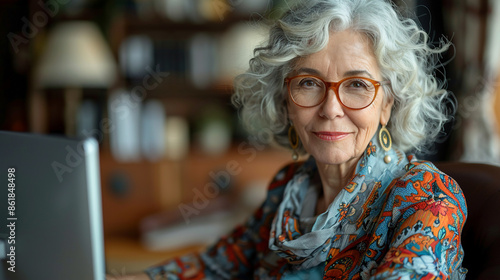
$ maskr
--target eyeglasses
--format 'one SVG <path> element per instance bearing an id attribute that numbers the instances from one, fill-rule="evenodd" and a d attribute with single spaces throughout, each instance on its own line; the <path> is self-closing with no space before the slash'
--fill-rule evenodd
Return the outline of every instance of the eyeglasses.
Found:
<path id="1" fill-rule="evenodd" d="M 320 78 L 312 75 L 299 75 L 290 78 L 286 78 L 285 82 L 288 88 L 288 92 L 293 102 L 300 107 L 308 108 L 316 106 L 320 104 L 326 99 L 328 90 L 333 89 L 339 102 L 346 108 L 356 110 L 360 110 L 365 108 L 372 104 L 376 97 L 379 87 L 384 84 L 390 84 L 390 81 L 384 81 L 380 82 L 372 79 L 361 77 L 349 77 L 336 82 L 327 82 Z"/>

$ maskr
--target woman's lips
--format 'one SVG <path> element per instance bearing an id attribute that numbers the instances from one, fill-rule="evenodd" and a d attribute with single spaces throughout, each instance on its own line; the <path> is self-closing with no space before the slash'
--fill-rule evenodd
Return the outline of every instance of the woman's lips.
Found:
<path id="1" fill-rule="evenodd" d="M 315 135 L 322 140 L 329 141 L 336 141 L 341 140 L 347 137 L 350 133 L 342 132 L 332 132 L 324 131 L 320 131 L 318 132 L 313 132 L 314 136 Z"/>

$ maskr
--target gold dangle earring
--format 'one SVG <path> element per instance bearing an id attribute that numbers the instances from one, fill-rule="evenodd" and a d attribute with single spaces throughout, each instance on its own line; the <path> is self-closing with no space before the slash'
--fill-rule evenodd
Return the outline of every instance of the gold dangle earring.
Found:
<path id="1" fill-rule="evenodd" d="M 386 127 L 386 125 L 383 125 L 381 129 L 379 130 L 379 134 L 378 136 L 379 142 L 382 148 L 385 152 L 386 154 L 384 157 L 384 162 L 388 164 L 389 163 L 390 163 L 392 159 L 391 158 L 387 153 L 391 148 L 392 146 L 392 139 L 390 134 Z"/>
<path id="2" fill-rule="evenodd" d="M 297 133 L 293 125 L 294 124 L 291 124 L 288 131 L 288 136 L 289 142 L 293 151 L 292 155 L 292 159 L 295 161 L 297 161 L 299 157 L 297 150 L 297 149 L 299 145 L 299 138 Z"/>

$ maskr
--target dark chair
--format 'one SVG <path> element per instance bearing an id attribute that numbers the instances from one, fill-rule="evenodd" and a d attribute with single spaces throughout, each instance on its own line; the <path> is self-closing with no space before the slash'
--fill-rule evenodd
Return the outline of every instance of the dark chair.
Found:
<path id="1" fill-rule="evenodd" d="M 462 234 L 462 243 L 464 250 L 464 259 L 463 266 L 469 270 L 466 279 L 500 279 L 500 167 L 490 165 L 456 162 L 436 163 L 438 168 L 456 180 L 464 192 L 468 209 L 468 216 Z"/>

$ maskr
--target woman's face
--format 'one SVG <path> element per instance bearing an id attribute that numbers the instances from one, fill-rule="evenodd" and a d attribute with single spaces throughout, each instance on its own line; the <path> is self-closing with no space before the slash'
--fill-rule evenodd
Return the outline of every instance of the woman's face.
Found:
<path id="1" fill-rule="evenodd" d="M 369 142 L 377 130 L 379 124 L 386 124 L 390 117 L 393 100 L 385 97 L 383 87 L 379 87 L 377 95 L 373 103 L 364 109 L 358 110 L 353 110 L 343 107 L 339 102 L 333 90 L 329 90 L 326 100 L 318 106 L 307 108 L 299 107 L 288 97 L 288 107 L 289 117 L 295 128 L 306 151 L 310 154 L 319 162 L 326 164 L 355 164 L 365 150 Z M 352 76 L 359 76 L 373 79 L 382 82 L 382 77 L 375 57 L 371 48 L 371 42 L 362 34 L 354 31 L 346 30 L 346 31 L 331 33 L 328 44 L 323 50 L 298 60 L 290 77 L 298 75 L 311 74 L 319 77 L 326 81 L 337 81 Z"/>

